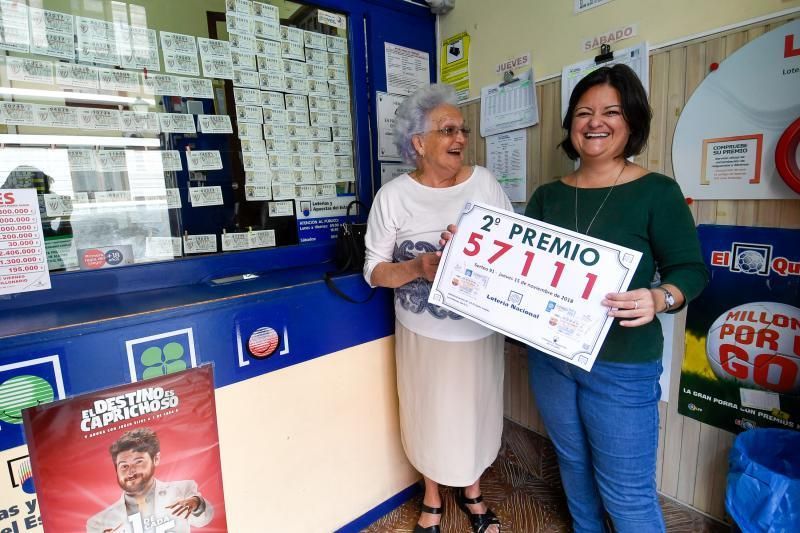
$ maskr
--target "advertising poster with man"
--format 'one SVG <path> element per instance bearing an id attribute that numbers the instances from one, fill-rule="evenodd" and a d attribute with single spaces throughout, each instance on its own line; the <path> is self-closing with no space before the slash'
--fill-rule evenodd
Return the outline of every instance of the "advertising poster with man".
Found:
<path id="1" fill-rule="evenodd" d="M 711 281 L 703 293 L 689 305 L 686 328 L 686 352 L 682 367 L 678 411 L 683 415 L 735 433 L 754 427 L 800 429 L 800 292 L 800 230 L 702 225 L 698 229 L 704 255 L 711 274 Z"/>
<path id="2" fill-rule="evenodd" d="M 44 530 L 95 533 L 215 533 L 227 531 L 224 503 L 214 396 L 212 366 L 204 366 L 156 378 L 132 383 L 29 409 L 24 412 L 26 433 Z"/>

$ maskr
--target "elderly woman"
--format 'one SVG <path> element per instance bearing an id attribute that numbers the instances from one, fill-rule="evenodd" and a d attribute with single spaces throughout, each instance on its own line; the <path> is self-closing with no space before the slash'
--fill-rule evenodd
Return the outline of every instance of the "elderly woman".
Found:
<path id="1" fill-rule="evenodd" d="M 615 320 L 590 373 L 536 350 L 529 350 L 530 383 L 547 430 L 557 452 L 563 485 L 576 532 L 603 532 L 604 511 L 609 514 L 617 532 L 643 532 L 665 531 L 655 483 L 658 430 L 658 410 L 663 339 L 656 313 L 674 313 L 702 291 L 708 280 L 692 215 L 676 181 L 626 160 L 642 151 L 647 142 L 651 117 L 646 93 L 634 72 L 622 64 L 598 69 L 579 82 L 572 93 L 563 126 L 567 133 L 561 145 L 568 157 L 581 162 L 574 172 L 536 189 L 527 207 L 525 215 L 581 233 L 637 250 L 643 255 L 627 292 L 608 294 L 602 302 Z"/>
<path id="2" fill-rule="evenodd" d="M 466 201 L 480 201 L 503 209 L 512 209 L 509 200 L 493 175 L 486 168 L 464 165 L 464 152 L 470 130 L 466 128 L 451 86 L 430 85 L 407 97 L 396 112 L 394 140 L 405 160 L 417 168 L 412 172 L 399 176 L 382 187 L 376 195 L 368 222 L 364 275 L 369 285 L 395 288 L 397 378 L 402 442 L 410 463 L 424 476 L 425 488 L 422 510 L 415 532 L 438 533 L 442 510 L 439 484 L 463 488 L 457 494 L 458 507 L 467 514 L 475 532 L 498 532 L 500 522 L 481 499 L 480 476 L 496 457 L 500 446 L 502 427 L 503 338 L 491 330 L 431 304 L 427 300 L 441 255 L 437 245 L 445 225 L 457 219 Z"/>

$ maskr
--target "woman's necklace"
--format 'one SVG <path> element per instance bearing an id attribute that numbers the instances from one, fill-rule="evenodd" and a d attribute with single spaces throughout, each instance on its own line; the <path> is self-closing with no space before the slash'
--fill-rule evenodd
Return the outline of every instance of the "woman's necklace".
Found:
<path id="1" fill-rule="evenodd" d="M 624 161 L 621 169 L 609 190 L 595 213 L 586 229 L 583 233 L 588 236 L 590 229 L 601 210 L 616 186 L 621 176 L 627 165 L 627 161 Z M 578 175 L 576 172 L 575 177 L 575 224 L 576 232 L 581 233 L 578 227 Z"/>

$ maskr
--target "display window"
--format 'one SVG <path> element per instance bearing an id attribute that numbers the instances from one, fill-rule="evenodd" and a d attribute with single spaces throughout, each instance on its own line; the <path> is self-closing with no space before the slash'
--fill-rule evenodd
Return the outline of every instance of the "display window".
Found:
<path id="1" fill-rule="evenodd" d="M 305 241 L 297 218 L 324 199 L 341 206 L 355 198 L 357 177 L 348 36 L 345 14 L 291 1 L 211 0 L 141 0 L 134 2 L 103 0 L 0 0 L 0 189 L 34 189 L 37 193 L 49 272 L 88 270 L 301 244 Z"/>

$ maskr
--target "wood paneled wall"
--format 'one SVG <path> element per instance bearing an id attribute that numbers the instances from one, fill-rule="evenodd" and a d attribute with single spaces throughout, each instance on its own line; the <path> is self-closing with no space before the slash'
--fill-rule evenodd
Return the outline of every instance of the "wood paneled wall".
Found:
<path id="1" fill-rule="evenodd" d="M 728 466 L 727 457 L 735 435 L 677 414 L 680 369 L 683 357 L 685 312 L 676 315 L 669 402 L 659 402 L 660 430 L 658 456 L 657 485 L 660 492 L 719 519 L 725 519 L 724 499 Z M 711 62 L 720 62 L 746 43 L 793 19 L 784 17 L 753 26 L 722 33 L 658 50 L 650 56 L 650 101 L 654 116 L 647 150 L 635 159 L 637 164 L 672 177 L 672 140 L 679 116 L 686 102 L 708 73 Z M 528 129 L 528 195 L 538 186 L 566 174 L 573 168 L 572 163 L 556 147 L 563 135 L 560 123 L 560 78 L 539 83 L 536 89 L 541 123 Z M 690 207 L 698 224 L 720 224 L 765 227 L 800 228 L 800 200 L 721 201 L 696 201 Z M 524 348 L 506 343 L 505 413 L 508 418 L 542 434 L 546 432 L 528 386 L 527 360 Z M 469 154 L 472 163 L 485 164 L 485 142 L 478 134 L 470 139 Z M 480 102 L 474 101 L 462 107 L 466 121 L 473 131 L 479 131 Z"/>

